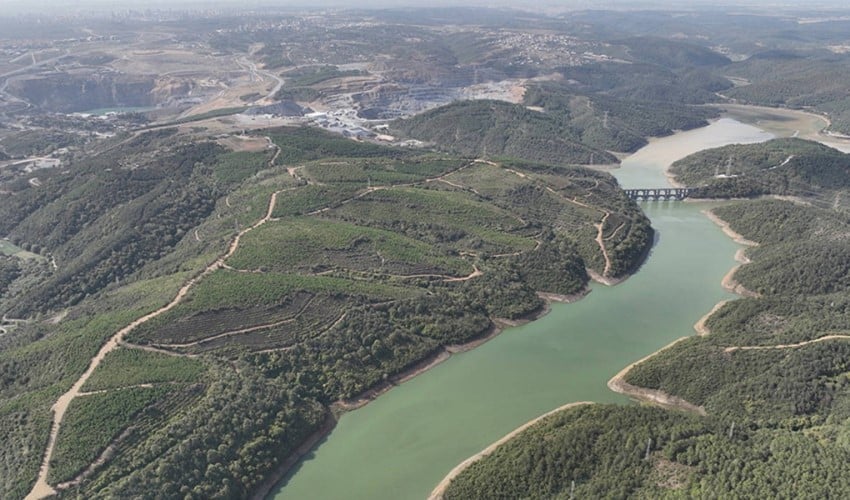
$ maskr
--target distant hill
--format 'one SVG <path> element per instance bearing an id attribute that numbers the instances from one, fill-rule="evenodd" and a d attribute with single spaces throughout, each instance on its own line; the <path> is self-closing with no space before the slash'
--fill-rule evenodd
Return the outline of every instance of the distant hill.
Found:
<path id="1" fill-rule="evenodd" d="M 637 60 L 663 66 L 672 69 L 687 68 L 707 66 L 722 66 L 732 62 L 727 57 L 704 47 L 695 44 L 654 37 L 634 37 L 618 42 L 630 48 L 630 54 Z"/>
<path id="2" fill-rule="evenodd" d="M 756 54 L 744 61 L 732 64 L 725 70 L 728 75 L 746 79 L 750 84 L 723 91 L 724 95 L 739 102 L 769 106 L 813 109 L 828 114 L 831 121 L 831 129 L 837 132 L 850 133 L 850 99 L 848 99 L 847 82 L 850 77 L 850 69 L 848 56 L 844 54 L 836 54 L 814 57 L 807 53 L 796 53 L 789 51 L 772 50 Z"/>
<path id="3" fill-rule="evenodd" d="M 558 118 L 571 130 L 578 135 L 584 144 L 609 151 L 633 152 L 647 144 L 646 138 L 671 135 L 675 130 L 687 130 L 708 125 L 707 119 L 717 116 L 715 110 L 683 104 L 628 100 L 599 94 L 591 95 L 578 95 L 557 83 L 552 82 L 530 87 L 524 97 L 524 104 L 543 108 L 549 114 Z"/>
<path id="4" fill-rule="evenodd" d="M 700 195 L 707 197 L 744 197 L 768 194 L 810 196 L 824 189 L 828 193 L 850 187 L 850 156 L 834 149 L 816 142 L 793 138 L 771 140 L 764 143 L 744 145 L 732 145 L 698 152 L 674 163 L 670 170 L 678 181 L 690 186 L 700 187 Z"/>
<path id="5" fill-rule="evenodd" d="M 499 101 L 479 100 L 453 103 L 421 114 L 411 118 L 394 121 L 391 126 L 394 133 L 437 144 L 439 148 L 470 156 L 511 157 L 553 164 L 565 164 L 618 163 L 617 157 L 603 150 L 581 143 L 580 136 L 557 117 L 528 109 L 523 106 Z"/>
<path id="6" fill-rule="evenodd" d="M 525 106 L 499 101 L 483 100 L 452 103 L 405 120 L 397 120 L 390 125 L 395 134 L 435 143 L 445 149 L 468 155 L 507 156 L 553 164 L 618 163 L 617 159 L 609 152 L 633 152 L 647 144 L 646 137 L 670 135 L 675 130 L 685 130 L 707 125 L 707 119 L 716 115 L 714 110 L 684 105 L 633 101 L 598 95 L 589 96 L 577 95 L 556 83 L 533 86 L 526 91 L 525 104 L 545 111 L 535 111 Z"/>

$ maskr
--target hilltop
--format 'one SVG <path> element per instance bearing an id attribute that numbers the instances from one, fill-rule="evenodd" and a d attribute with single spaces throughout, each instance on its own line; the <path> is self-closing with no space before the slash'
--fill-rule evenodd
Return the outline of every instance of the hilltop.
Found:
<path id="1" fill-rule="evenodd" d="M 615 164 L 620 162 L 611 152 L 633 152 L 646 144 L 646 137 L 669 135 L 674 131 L 707 125 L 706 119 L 716 114 L 712 110 L 681 105 L 662 105 L 628 101 L 607 97 L 574 95 L 557 86 L 548 85 L 531 87 L 524 97 L 525 105 L 489 100 L 461 101 L 434 109 L 407 119 L 391 122 L 391 132 L 435 144 L 441 149 L 468 155 L 521 158 L 551 164 Z"/>
<path id="2" fill-rule="evenodd" d="M 716 198 L 749 197 L 771 194 L 776 195 L 787 195 L 830 200 L 835 194 L 850 188 L 850 156 L 834 149 L 816 142 L 793 138 L 771 140 L 760 144 L 732 145 L 702 151 L 675 162 L 670 169 L 676 180 L 689 186 L 699 187 L 695 196 Z"/>

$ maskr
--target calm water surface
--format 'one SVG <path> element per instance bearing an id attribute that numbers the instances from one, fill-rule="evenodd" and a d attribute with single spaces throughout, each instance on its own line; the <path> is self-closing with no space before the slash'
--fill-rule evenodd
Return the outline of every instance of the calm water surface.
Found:
<path id="1" fill-rule="evenodd" d="M 525 422 L 565 403 L 582 400 L 627 403 L 627 399 L 607 390 L 606 381 L 625 366 L 682 336 L 693 334 L 692 325 L 720 300 L 733 297 L 720 288 L 721 277 L 734 265 L 733 256 L 737 246 L 699 212 L 714 205 L 702 203 L 656 202 L 642 205 L 659 236 L 650 256 L 639 272 L 617 287 L 594 286 L 591 295 L 574 304 L 556 304 L 548 315 L 526 326 L 510 329 L 475 350 L 455 356 L 426 373 L 386 393 L 367 406 L 343 416 L 335 429 L 271 496 L 276 499 L 423 499 L 452 467 Z M 735 142 L 759 142 L 773 137 L 762 130 L 730 119 L 722 119 L 707 127 L 656 140 L 623 162 L 623 166 L 613 172 L 624 187 L 666 187 L 663 171 L 669 163 L 692 152 Z"/>

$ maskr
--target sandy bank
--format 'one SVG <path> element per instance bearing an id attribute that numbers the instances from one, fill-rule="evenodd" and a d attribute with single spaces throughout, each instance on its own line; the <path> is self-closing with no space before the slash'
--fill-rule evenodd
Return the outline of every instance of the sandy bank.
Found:
<path id="1" fill-rule="evenodd" d="M 628 372 L 635 366 L 651 358 L 661 352 L 690 337 L 682 337 L 655 352 L 631 364 L 623 369 L 608 382 L 608 386 L 611 390 L 628 396 L 635 399 L 663 406 L 694 412 L 702 415 L 706 414 L 705 409 L 676 396 L 671 395 L 659 390 L 644 388 L 632 385 L 625 381 Z M 721 284 L 727 290 L 742 296 L 759 296 L 733 280 L 733 275 L 741 266 L 750 262 L 745 253 L 746 248 L 736 250 L 735 259 L 739 264 L 733 267 L 722 279 Z M 749 240 L 731 229 L 728 223 L 709 210 L 704 210 L 703 213 L 723 230 L 725 234 L 739 244 L 750 246 L 755 246 L 759 244 Z M 698 335 L 706 335 L 711 333 L 705 324 L 709 318 L 729 301 L 725 300 L 717 304 L 693 326 Z"/>
<path id="2" fill-rule="evenodd" d="M 746 246 L 758 246 L 758 243 L 748 239 L 731 229 L 730 225 L 725 221 L 719 217 L 711 210 L 703 210 L 702 213 L 723 230 L 723 232 L 737 243 Z"/>
<path id="3" fill-rule="evenodd" d="M 659 390 L 644 388 L 632 385 L 625 381 L 625 377 L 632 368 L 661 352 L 690 337 L 681 337 L 660 349 L 629 365 L 624 368 L 607 382 L 607 386 L 613 391 L 627 396 L 633 399 L 663 406 L 691 412 L 701 415 L 706 415 L 705 409 L 701 406 L 697 406 L 679 397 L 671 395 Z"/>
<path id="4" fill-rule="evenodd" d="M 745 297 L 759 297 L 761 294 L 749 290 L 734 279 L 735 273 L 744 265 L 750 263 L 750 259 L 745 255 L 745 249 L 739 249 L 735 255 L 735 260 L 740 263 L 732 268 L 723 278 L 721 282 L 723 288 L 732 293 Z"/>
<path id="5" fill-rule="evenodd" d="M 708 335 L 710 332 L 706 325 L 707 320 L 716 312 L 726 304 L 731 301 L 728 300 L 724 300 L 719 302 L 707 313 L 698 320 L 693 327 L 697 334 L 701 336 Z"/>
<path id="6" fill-rule="evenodd" d="M 746 255 L 746 249 L 739 249 L 735 255 L 735 259 L 739 264 L 732 268 L 722 279 L 721 284 L 727 291 L 746 297 L 757 297 L 761 295 L 749 290 L 733 278 L 735 274 L 742 266 L 752 262 Z M 726 235 L 733 239 L 738 244 L 749 246 L 758 246 L 758 243 L 745 238 L 740 234 L 731 229 L 728 223 L 720 218 L 710 210 L 704 210 L 702 213 L 706 215 L 709 219 L 720 227 Z"/>
<path id="7" fill-rule="evenodd" d="M 440 482 L 431 493 L 428 498 L 430 500 L 441 500 L 451 481 L 471 465 L 494 452 L 500 446 L 504 444 L 543 419 L 562 411 L 578 406 L 592 404 L 592 402 L 574 402 L 562 406 L 556 409 L 546 413 L 522 425 L 509 433 L 480 452 L 465 460 L 449 472 Z"/>
<path id="8" fill-rule="evenodd" d="M 623 282 L 628 276 L 620 278 L 616 278 L 606 277 L 591 269 L 587 267 L 586 271 L 591 280 L 598 283 L 608 286 L 614 286 Z"/>

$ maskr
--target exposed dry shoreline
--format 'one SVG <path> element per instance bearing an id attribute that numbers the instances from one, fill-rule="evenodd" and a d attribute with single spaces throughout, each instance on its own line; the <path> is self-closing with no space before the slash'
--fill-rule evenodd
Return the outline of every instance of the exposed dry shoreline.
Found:
<path id="1" fill-rule="evenodd" d="M 538 422 L 550 416 L 560 412 L 577 406 L 593 404 L 592 402 L 572 402 L 550 411 L 534 419 L 527 422 L 504 436 L 480 452 L 465 460 L 449 472 L 430 494 L 428 500 L 441 500 L 446 490 L 454 478 L 455 478 L 471 465 L 489 455 L 499 447 Z"/>
<path id="2" fill-rule="evenodd" d="M 612 391 L 617 392 L 638 400 L 673 408 L 694 412 L 701 415 L 706 415 L 705 409 L 676 396 L 658 390 L 639 387 L 626 382 L 625 378 L 630 370 L 635 366 L 647 360 L 678 343 L 690 337 L 686 336 L 680 338 L 624 368 L 608 382 L 608 386 Z M 750 262 L 743 248 L 736 251 L 735 258 L 739 263 L 730 270 L 721 281 L 721 285 L 729 291 L 742 296 L 759 296 L 755 292 L 751 292 L 731 278 L 740 267 Z M 705 210 L 701 212 L 721 228 L 725 234 L 739 244 L 755 247 L 758 243 L 747 239 L 730 228 L 728 223 L 709 210 Z M 698 335 L 706 335 L 710 333 L 705 324 L 714 313 L 729 301 L 725 300 L 718 303 L 693 326 Z"/>
<path id="3" fill-rule="evenodd" d="M 711 310 L 698 320 L 696 324 L 694 325 L 694 329 L 699 336 L 709 335 L 710 331 L 705 324 L 711 316 L 731 300 L 722 300 L 715 305 Z"/>
<path id="4" fill-rule="evenodd" d="M 337 419 L 333 412 L 329 411 L 321 426 L 315 431 L 292 453 L 288 456 L 278 468 L 264 480 L 255 492 L 250 496 L 254 500 L 263 500 L 271 491 L 302 458 L 311 451 L 323 439 L 332 431 L 336 424 Z"/>
<path id="5" fill-rule="evenodd" d="M 632 368 L 691 336 L 686 336 L 678 339 L 624 368 L 608 381 L 608 386 L 612 391 L 623 394 L 634 399 L 665 407 L 688 411 L 705 416 L 706 412 L 704 408 L 693 404 L 681 398 L 662 391 L 635 386 L 625 381 L 625 377 Z M 552 411 L 525 424 L 477 454 L 461 463 L 446 476 L 431 493 L 429 500 L 441 500 L 452 479 L 472 464 L 492 453 L 498 447 L 543 418 L 576 405 L 588 403 L 572 403 Z M 750 259 L 745 256 L 746 248 L 736 250 L 735 259 L 739 264 L 733 267 L 720 282 L 724 289 L 742 296 L 758 296 L 759 294 L 748 290 L 732 278 L 740 267 L 749 263 Z M 738 244 L 757 247 L 758 243 L 747 239 L 730 228 L 728 223 L 709 210 L 705 210 L 701 212 L 721 228 L 725 234 Z M 711 333 L 704 323 L 730 300 L 724 300 L 719 302 L 694 324 L 694 329 L 699 336 Z M 623 280 L 612 281 L 588 269 L 588 273 L 594 281 L 608 285 L 615 284 Z M 669 164 L 664 174 L 672 186 L 679 188 L 688 187 L 676 181 L 675 177 L 669 170 Z M 831 336 L 814 341 L 829 340 L 843 336 Z M 812 115 L 824 119 L 821 115 Z M 826 119 L 828 128 L 830 122 Z M 717 120 L 709 120 L 710 123 Z M 771 110 L 775 108 L 764 108 Z"/>
<path id="6" fill-rule="evenodd" d="M 454 354 L 468 351 L 480 346 L 498 335 L 506 329 L 529 323 L 547 314 L 551 309 L 551 303 L 572 303 L 585 297 L 591 290 L 586 287 L 577 293 L 568 295 L 540 292 L 536 293 L 544 302 L 543 306 L 517 320 L 495 318 L 491 327 L 482 335 L 468 342 L 443 347 L 417 363 L 351 399 L 338 401 L 332 404 L 328 415 L 320 428 L 313 433 L 279 466 L 271 474 L 251 496 L 254 500 L 263 500 L 280 481 L 284 479 L 294 466 L 333 430 L 340 416 L 346 412 L 361 408 L 393 388 L 425 372 L 447 360 Z M 579 403 L 572 403 L 562 408 Z"/>
<path id="7" fill-rule="evenodd" d="M 735 280 L 734 275 L 742 266 L 752 262 L 746 255 L 746 249 L 741 248 L 735 253 L 735 259 L 739 264 L 733 267 L 722 279 L 721 284 L 727 291 L 746 297 L 758 297 L 760 294 L 749 290 Z M 750 247 L 758 246 L 758 243 L 745 238 L 740 234 L 731 229 L 728 223 L 720 218 L 710 210 L 705 210 L 701 212 L 706 215 L 709 219 L 720 227 L 726 235 L 733 239 L 736 243 Z"/>
<path id="8" fill-rule="evenodd" d="M 690 337 L 686 336 L 677 339 L 658 350 L 628 365 L 608 381 L 607 386 L 613 391 L 627 396 L 633 399 L 659 405 L 665 407 L 678 409 L 696 413 L 700 415 L 706 415 L 704 408 L 693 404 L 681 398 L 669 394 L 659 390 L 651 389 L 635 386 L 625 381 L 626 374 L 635 366 L 645 361 L 659 353 Z"/>
<path id="9" fill-rule="evenodd" d="M 758 243 L 748 239 L 731 229 L 730 224 L 719 217 L 710 210 L 703 210 L 702 213 L 722 229 L 723 232 L 737 243 L 746 246 L 758 246 Z"/>

